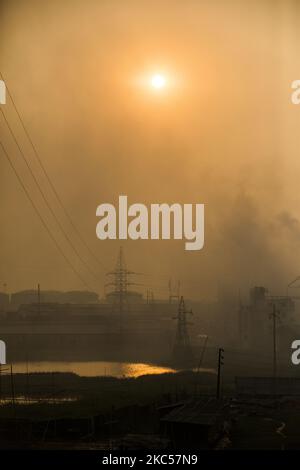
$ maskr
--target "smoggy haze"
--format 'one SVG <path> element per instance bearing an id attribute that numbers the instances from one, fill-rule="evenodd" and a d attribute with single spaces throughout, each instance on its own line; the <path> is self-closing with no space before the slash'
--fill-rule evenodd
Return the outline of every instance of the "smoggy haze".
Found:
<path id="1" fill-rule="evenodd" d="M 187 296 L 213 298 L 220 283 L 246 291 L 251 284 L 266 285 L 275 292 L 284 293 L 287 283 L 300 273 L 300 245 L 299 144 L 300 108 L 291 104 L 291 81 L 300 78 L 300 60 L 296 45 L 300 38 L 300 7 L 297 1 L 194 1 L 115 1 L 78 0 L 31 1 L 0 0 L 0 69 L 12 93 L 42 159 L 62 199 L 80 230 L 105 267 L 98 266 L 76 238 L 55 201 L 38 166 L 33 167 L 59 218 L 82 255 L 99 277 L 96 282 L 60 236 L 59 241 L 74 264 L 95 290 L 103 292 L 105 268 L 112 268 L 121 242 L 96 239 L 96 207 L 105 201 L 116 205 L 120 194 L 127 194 L 129 203 L 205 203 L 205 245 L 202 251 L 184 252 L 181 241 L 130 240 L 122 242 L 129 268 L 147 274 L 143 282 L 153 288 L 157 295 L 166 295 L 167 277 L 180 278 Z M 6 283 L 10 291 L 32 287 L 39 282 L 43 288 L 63 289 L 84 288 L 52 243 L 26 198 L 2 152 L 0 158 L 1 185 L 0 285 Z M 1 139 L 54 231 L 55 226 L 23 163 L 3 119 L 0 115 Z M 165 71 L 173 85 L 158 95 L 142 84 L 141 78 L 159 70 Z M 34 156 L 8 98 L 4 110 L 26 154 L 34 162 Z"/>

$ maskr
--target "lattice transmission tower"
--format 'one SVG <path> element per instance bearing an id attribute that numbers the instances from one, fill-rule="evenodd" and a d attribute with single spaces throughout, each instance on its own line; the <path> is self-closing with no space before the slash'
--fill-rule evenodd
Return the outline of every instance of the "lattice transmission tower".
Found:
<path id="1" fill-rule="evenodd" d="M 194 357 L 190 341 L 188 330 L 188 326 L 187 315 L 192 315 L 192 311 L 187 311 L 185 305 L 183 296 L 181 296 L 178 308 L 178 313 L 176 317 L 173 318 L 177 320 L 177 327 L 175 341 L 173 351 L 173 358 L 174 362 L 183 365 L 190 364 Z"/>
<path id="2" fill-rule="evenodd" d="M 106 284 L 106 286 L 112 286 L 113 290 L 109 294 L 113 299 L 113 309 L 118 311 L 120 315 L 120 320 L 122 317 L 124 312 L 127 312 L 129 308 L 128 302 L 129 292 L 129 286 L 136 285 L 141 285 L 130 280 L 132 275 L 137 275 L 141 273 L 139 273 L 128 270 L 126 266 L 124 255 L 122 247 L 121 246 L 119 253 L 116 265 L 114 270 L 106 274 L 112 277 L 112 281 Z"/>

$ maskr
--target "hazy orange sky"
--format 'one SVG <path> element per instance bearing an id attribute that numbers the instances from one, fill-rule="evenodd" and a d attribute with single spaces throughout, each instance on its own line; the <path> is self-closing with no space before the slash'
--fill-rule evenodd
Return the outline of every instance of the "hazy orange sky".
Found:
<path id="1" fill-rule="evenodd" d="M 186 297 L 215 298 L 219 284 L 246 292 L 251 285 L 264 285 L 278 293 L 284 293 L 288 282 L 300 273 L 299 172 L 300 106 L 291 105 L 291 82 L 300 78 L 299 31 L 300 6 L 298 1 L 232 0 L 186 1 L 72 0 L 0 0 L 0 67 L 45 166 L 74 221 L 105 267 L 98 266 L 76 237 L 56 202 L 36 161 L 9 100 L 4 110 L 56 213 L 81 255 L 97 274 L 96 282 L 63 239 L 36 189 L 0 115 L 1 138 L 23 179 L 66 254 L 92 288 L 102 294 L 105 269 L 114 266 L 120 241 L 99 241 L 96 237 L 96 207 L 103 202 L 117 203 L 119 194 L 127 194 L 130 202 L 205 203 L 206 231 L 205 248 L 198 252 L 185 252 L 182 241 L 127 241 L 122 243 L 130 269 L 146 273 L 144 290 L 151 285 L 157 296 L 167 295 L 167 278 L 181 279 Z M 0 158 L 1 184 L 0 212 L 1 216 L 0 285 L 6 283 L 9 291 L 34 287 L 39 282 L 44 289 L 79 289 L 84 288 L 51 241 L 26 198 L 2 152 Z M 164 70 L 173 84 L 159 95 L 140 83 L 140 77 Z"/>

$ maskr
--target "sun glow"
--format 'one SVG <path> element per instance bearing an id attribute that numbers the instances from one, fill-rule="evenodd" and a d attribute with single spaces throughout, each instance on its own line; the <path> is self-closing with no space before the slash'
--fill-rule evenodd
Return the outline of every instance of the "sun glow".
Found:
<path id="1" fill-rule="evenodd" d="M 164 75 L 160 74 L 154 74 L 151 78 L 151 85 L 153 88 L 158 90 L 163 88 L 166 86 L 167 82 L 166 78 Z"/>
<path id="2" fill-rule="evenodd" d="M 156 103 L 160 102 L 164 103 L 168 102 L 164 99 L 179 93 L 178 90 L 181 85 L 178 79 L 178 74 L 175 74 L 173 70 L 164 68 L 155 67 L 150 65 L 136 75 L 132 77 L 131 86 L 140 93 L 144 98 L 149 99 Z"/>

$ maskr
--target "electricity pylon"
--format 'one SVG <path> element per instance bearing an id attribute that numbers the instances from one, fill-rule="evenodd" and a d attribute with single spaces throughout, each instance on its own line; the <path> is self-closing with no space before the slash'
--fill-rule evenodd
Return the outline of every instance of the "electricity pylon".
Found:
<path id="1" fill-rule="evenodd" d="M 112 271 L 107 273 L 107 276 L 112 276 L 113 278 L 112 282 L 107 283 L 106 286 L 112 286 L 113 288 L 112 292 L 109 294 L 113 296 L 113 305 L 117 308 L 120 315 L 120 322 L 121 324 L 123 313 L 124 311 L 128 311 L 128 287 L 131 285 L 140 285 L 137 283 L 130 281 L 130 275 L 137 275 L 141 273 L 134 272 L 127 269 L 124 256 L 122 247 L 121 246 L 119 253 L 115 269 Z"/>
<path id="2" fill-rule="evenodd" d="M 181 296 L 178 308 L 178 313 L 175 319 L 177 319 L 177 328 L 175 342 L 173 350 L 173 360 L 179 364 L 186 365 L 192 361 L 194 357 L 190 342 L 188 331 L 188 327 L 187 314 L 192 314 L 192 311 L 186 311 L 185 304 L 183 296 Z"/>

